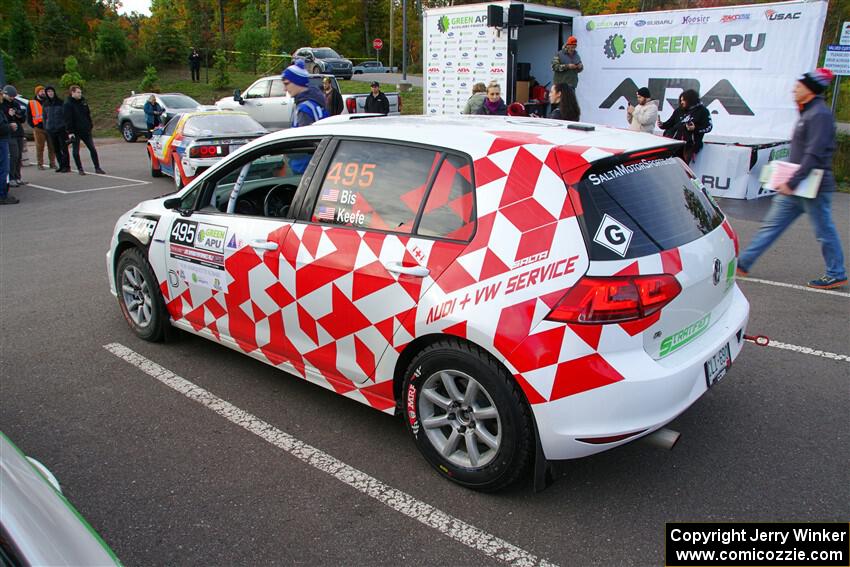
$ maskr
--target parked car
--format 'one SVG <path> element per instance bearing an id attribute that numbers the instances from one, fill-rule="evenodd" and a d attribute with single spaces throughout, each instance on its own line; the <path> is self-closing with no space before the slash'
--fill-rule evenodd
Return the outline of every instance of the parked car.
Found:
<path id="1" fill-rule="evenodd" d="M 305 62 L 305 68 L 309 73 L 318 74 L 330 74 L 343 79 L 351 79 L 353 72 L 352 70 L 353 66 L 351 61 L 342 57 L 332 49 L 327 47 L 314 48 L 312 47 L 304 47 L 295 51 L 292 55 L 293 59 L 303 59 Z"/>
<path id="2" fill-rule="evenodd" d="M 61 488 L 55 476 L 41 463 L 24 455 L 16 445 L 4 434 L 0 432 L 0 565 L 121 565 L 112 551 L 66 498 L 62 494 Z"/>
<path id="3" fill-rule="evenodd" d="M 162 125 L 166 123 L 168 119 L 178 113 L 193 111 L 204 108 L 198 101 L 182 93 L 167 93 L 163 94 L 155 93 L 135 93 L 129 97 L 125 98 L 117 110 L 117 126 L 126 142 L 135 142 L 139 136 L 150 137 L 144 112 L 144 105 L 148 100 L 151 94 L 155 95 L 158 103 L 163 107 L 164 112 L 161 116 Z"/>
<path id="4" fill-rule="evenodd" d="M 259 78 L 243 92 L 236 89 L 233 96 L 224 98 L 216 102 L 216 108 L 223 110 L 240 110 L 248 113 L 258 122 L 271 131 L 287 128 L 291 126 L 294 101 L 284 89 L 282 78 L 278 75 Z M 344 106 L 343 114 L 363 113 L 367 94 L 342 95 Z M 390 103 L 390 115 L 398 115 L 401 111 L 401 100 L 398 93 L 385 93 Z M 321 90 L 323 78 L 329 75 L 310 75 L 310 85 Z M 339 86 L 335 77 L 330 76 L 333 86 L 339 90 Z"/>
<path id="5" fill-rule="evenodd" d="M 172 177 L 177 191 L 206 169 L 213 165 L 233 151 L 268 132 L 265 128 L 244 112 L 226 112 L 200 111 L 174 115 L 164 127 L 156 128 L 147 143 L 147 150 L 152 177 L 158 177 L 164 174 Z"/>
<path id="6" fill-rule="evenodd" d="M 497 490 L 519 479 L 533 464 L 592 455 L 661 429 L 720 381 L 742 349 L 750 306 L 735 281 L 737 239 L 728 221 L 694 174 L 676 155 L 680 142 L 637 132 L 550 120 L 491 117 L 432 117 L 362 118 L 337 116 L 304 128 L 269 134 L 216 164 L 175 195 L 142 202 L 118 219 L 107 255 L 109 285 L 131 330 L 145 340 L 167 339 L 175 328 L 205 337 L 384 412 L 400 414 L 424 458 L 444 477 L 472 489 Z"/>
<path id="7" fill-rule="evenodd" d="M 353 67 L 353 74 L 376 73 L 394 73 L 398 71 L 398 67 L 386 67 L 379 61 L 364 61 Z"/>

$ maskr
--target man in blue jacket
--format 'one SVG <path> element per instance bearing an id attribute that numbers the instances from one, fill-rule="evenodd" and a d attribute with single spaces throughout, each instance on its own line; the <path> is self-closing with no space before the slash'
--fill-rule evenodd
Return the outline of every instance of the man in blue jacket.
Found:
<path id="1" fill-rule="evenodd" d="M 309 81 L 310 77 L 306 71 L 302 60 L 298 60 L 283 71 L 282 78 L 285 90 L 295 100 L 295 107 L 292 113 L 291 124 L 292 128 L 307 126 L 329 116 L 325 106 L 326 100 L 324 94 L 317 88 L 310 85 Z M 312 157 L 312 153 L 308 154 L 292 154 L 289 158 L 289 165 L 294 173 L 301 174 L 305 171 Z"/>
<path id="2" fill-rule="evenodd" d="M 800 118 L 796 125 L 791 142 L 789 161 L 801 165 L 788 182 L 776 188 L 779 194 L 775 196 L 761 227 L 746 250 L 740 254 L 738 262 L 738 274 L 746 276 L 759 256 L 766 251 L 781 234 L 804 212 L 809 213 L 826 265 L 826 275 L 807 283 L 809 287 L 820 289 L 831 289 L 848 284 L 841 242 L 831 215 L 831 206 L 835 188 L 835 181 L 832 170 L 832 159 L 836 146 L 836 126 L 834 118 L 822 95 L 832 80 L 833 74 L 829 69 L 819 68 L 802 76 L 795 84 L 793 94 L 800 111 Z M 807 178 L 814 168 L 824 171 L 817 197 L 813 199 L 795 196 L 793 192 L 803 180 Z"/>

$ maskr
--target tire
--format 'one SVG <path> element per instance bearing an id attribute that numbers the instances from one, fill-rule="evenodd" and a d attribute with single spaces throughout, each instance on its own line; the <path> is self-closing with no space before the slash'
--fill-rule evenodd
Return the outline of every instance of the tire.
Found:
<path id="1" fill-rule="evenodd" d="M 135 129 L 130 121 L 124 121 L 121 126 L 122 136 L 126 142 L 131 143 L 135 142 L 138 136 Z"/>
<path id="2" fill-rule="evenodd" d="M 164 176 L 161 170 L 154 167 L 153 163 L 154 159 L 151 153 L 150 147 L 148 146 L 147 152 L 149 160 L 150 166 L 151 177 L 155 178 Z"/>
<path id="3" fill-rule="evenodd" d="M 530 409 L 516 383 L 503 367 L 484 350 L 453 339 L 447 339 L 428 346 L 418 354 L 407 369 L 403 392 L 407 428 L 423 456 L 442 476 L 465 487 L 486 492 L 497 491 L 517 481 L 527 471 L 534 449 L 534 436 Z"/>
<path id="4" fill-rule="evenodd" d="M 127 249 L 120 257 L 116 269 L 116 288 L 121 311 L 134 333 L 142 339 L 153 342 L 165 341 L 172 334 L 168 313 L 156 279 L 150 266 L 138 248 Z"/>
<path id="5" fill-rule="evenodd" d="M 180 191 L 184 186 L 181 169 L 179 163 L 179 157 L 176 153 L 172 153 L 172 162 L 174 167 L 173 176 L 174 183 L 175 187 L 175 191 Z"/>

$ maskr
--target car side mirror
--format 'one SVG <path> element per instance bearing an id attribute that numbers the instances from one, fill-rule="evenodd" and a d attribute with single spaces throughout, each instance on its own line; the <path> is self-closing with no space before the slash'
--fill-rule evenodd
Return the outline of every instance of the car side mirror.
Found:
<path id="1" fill-rule="evenodd" d="M 311 62 L 315 61 L 314 60 L 314 56 L 312 54 L 308 54 L 305 56 L 305 60 Z"/>
<path id="2" fill-rule="evenodd" d="M 156 136 L 161 136 L 163 133 L 163 128 L 159 127 L 158 127 L 153 130 L 152 134 Z"/>
<path id="3" fill-rule="evenodd" d="M 244 101 L 241 95 L 241 91 L 239 89 L 235 89 L 233 95 L 233 100 L 238 103 L 243 104 Z"/>
<path id="4" fill-rule="evenodd" d="M 163 203 L 164 207 L 169 210 L 179 210 L 181 203 L 181 198 L 177 197 L 166 199 Z"/>

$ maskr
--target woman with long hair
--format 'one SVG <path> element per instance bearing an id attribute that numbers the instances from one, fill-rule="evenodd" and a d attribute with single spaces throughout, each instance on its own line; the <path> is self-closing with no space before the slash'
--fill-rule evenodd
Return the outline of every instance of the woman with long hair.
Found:
<path id="1" fill-rule="evenodd" d="M 662 122 L 659 117 L 658 125 L 664 132 L 665 137 L 684 141 L 681 156 L 685 163 L 691 163 L 703 146 L 703 136 L 712 130 L 712 123 L 709 111 L 701 102 L 697 91 L 689 89 L 682 92 L 679 98 L 679 105 L 674 111 L 668 120 Z"/>
<path id="2" fill-rule="evenodd" d="M 552 86 L 549 95 L 549 99 L 553 108 L 548 118 L 563 120 L 576 121 L 580 121 L 580 109 L 576 98 L 574 89 L 565 83 L 557 83 Z"/>

